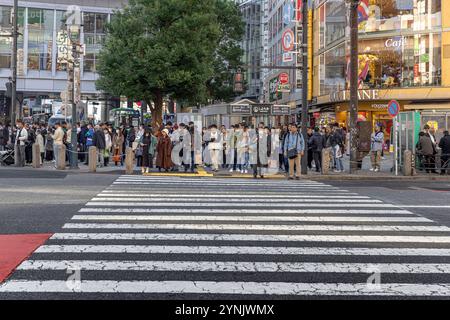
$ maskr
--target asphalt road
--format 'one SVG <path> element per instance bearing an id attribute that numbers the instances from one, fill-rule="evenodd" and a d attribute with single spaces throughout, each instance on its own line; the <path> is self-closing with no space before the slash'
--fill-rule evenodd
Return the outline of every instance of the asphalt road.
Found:
<path id="1" fill-rule="evenodd" d="M 28 173 L 0 170 L 0 234 L 31 233 L 53 233 L 53 237 L 18 268 L 9 279 L 0 286 L 0 299 L 171 299 L 176 298 L 199 299 L 255 299 L 392 298 L 448 298 L 450 294 L 450 182 L 392 182 L 350 181 L 346 182 L 264 181 L 229 179 L 158 177 L 145 178 L 102 174 Z"/>

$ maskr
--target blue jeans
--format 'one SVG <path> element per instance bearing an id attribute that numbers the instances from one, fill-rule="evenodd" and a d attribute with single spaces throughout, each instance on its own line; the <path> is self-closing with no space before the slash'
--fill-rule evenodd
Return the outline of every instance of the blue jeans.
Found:
<path id="1" fill-rule="evenodd" d="M 342 157 L 337 158 L 337 148 L 335 147 L 333 147 L 333 155 L 336 168 L 336 170 L 343 171 L 344 171 L 343 160 L 342 162 Z"/>

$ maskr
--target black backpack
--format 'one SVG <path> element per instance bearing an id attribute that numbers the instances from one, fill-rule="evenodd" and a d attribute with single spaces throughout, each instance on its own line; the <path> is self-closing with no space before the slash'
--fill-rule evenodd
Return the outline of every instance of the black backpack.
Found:
<path id="1" fill-rule="evenodd" d="M 36 136 L 33 130 L 30 130 L 28 133 L 28 143 L 30 144 L 34 144 L 36 140 Z"/>

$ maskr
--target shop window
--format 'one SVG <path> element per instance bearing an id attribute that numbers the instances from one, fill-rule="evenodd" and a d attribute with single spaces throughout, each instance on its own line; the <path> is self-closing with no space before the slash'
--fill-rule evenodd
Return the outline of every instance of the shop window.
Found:
<path id="1" fill-rule="evenodd" d="M 28 42 L 28 70 L 44 70 L 51 71 L 52 67 L 53 34 L 54 14 L 54 10 L 47 10 L 31 8 L 28 8 L 27 12 Z"/>
<path id="2" fill-rule="evenodd" d="M 18 13 L 18 30 L 19 34 L 18 39 L 18 53 L 17 57 L 18 69 L 18 74 L 21 75 L 23 74 L 23 69 L 24 59 L 23 55 L 24 49 L 23 51 L 24 40 L 23 36 L 24 32 L 24 24 L 25 8 L 19 8 Z M 12 39 L 9 37 L 0 37 L 0 68 L 10 68 L 11 64 L 12 43 Z M 0 27 L 2 31 L 7 33 L 11 32 L 12 25 L 11 24 L 11 15 L 12 7 L 8 6 L 0 6 Z"/>
<path id="3" fill-rule="evenodd" d="M 92 13 L 84 12 L 83 15 L 84 43 L 86 47 L 86 54 L 84 57 L 84 68 L 83 66 L 85 72 L 96 72 L 96 58 L 106 40 L 106 27 L 108 20 L 108 15 L 101 13 Z"/>
<path id="4" fill-rule="evenodd" d="M 371 88 L 409 87 L 426 86 L 441 86 L 441 34 L 417 34 L 409 37 L 402 37 L 402 36 L 360 41 L 359 70 L 359 76 L 361 87 L 366 89 Z"/>
<path id="5" fill-rule="evenodd" d="M 437 27 L 441 27 L 441 0 L 369 0 L 369 15 L 367 20 L 361 21 L 359 27 L 361 32 L 382 32 L 394 30 L 413 30 L 417 31 L 430 30 Z"/>

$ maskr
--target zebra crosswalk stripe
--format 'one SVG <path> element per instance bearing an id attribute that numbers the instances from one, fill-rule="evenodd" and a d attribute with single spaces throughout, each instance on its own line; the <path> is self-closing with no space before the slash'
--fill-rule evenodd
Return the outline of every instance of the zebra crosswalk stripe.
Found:
<path id="1" fill-rule="evenodd" d="M 150 294 L 188 295 L 313 296 L 421 297 L 425 296 L 450 297 L 450 229 L 403 208 L 324 183 L 305 180 L 297 181 L 251 181 L 236 179 L 134 176 L 126 175 L 120 177 L 104 190 L 97 194 L 56 233 L 27 260 L 18 267 L 18 272 L 0 286 L 0 296 L 12 293 L 41 293 L 42 297 L 52 293 L 69 293 L 74 295 L 85 293 L 131 294 L 140 297 Z M 75 283 L 61 277 L 61 271 L 81 269 L 81 279 Z M 383 281 L 379 283 L 360 282 L 376 273 L 381 273 Z"/>

